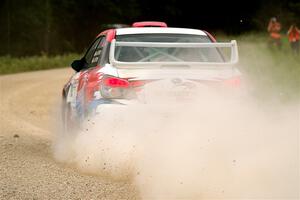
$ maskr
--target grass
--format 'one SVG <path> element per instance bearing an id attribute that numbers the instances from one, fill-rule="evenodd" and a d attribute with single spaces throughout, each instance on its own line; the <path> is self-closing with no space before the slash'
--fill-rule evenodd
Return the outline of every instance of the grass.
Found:
<path id="1" fill-rule="evenodd" d="M 286 101 L 299 100 L 300 90 L 300 56 L 293 55 L 286 36 L 281 39 L 283 44 L 281 50 L 274 48 L 269 48 L 267 44 L 268 38 L 266 35 L 254 34 L 250 34 L 242 36 L 236 38 L 238 42 L 240 57 L 240 69 L 249 79 L 254 86 L 255 86 L 253 92 L 259 97 L 264 98 L 262 99 L 273 98 L 280 99 L 280 101 Z"/>
<path id="2" fill-rule="evenodd" d="M 0 57 L 0 75 L 31 71 L 42 70 L 56 68 L 60 68 L 70 66 L 71 62 L 76 59 L 80 58 L 80 56 L 76 54 L 65 54 L 67 55 L 49 56 L 40 56 L 22 57 L 18 58 L 7 56 Z"/>

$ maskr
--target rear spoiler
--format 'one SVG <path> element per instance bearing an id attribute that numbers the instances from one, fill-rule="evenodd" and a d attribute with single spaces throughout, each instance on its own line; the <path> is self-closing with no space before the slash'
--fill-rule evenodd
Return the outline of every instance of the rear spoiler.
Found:
<path id="1" fill-rule="evenodd" d="M 149 42 L 118 42 L 114 39 L 111 43 L 109 58 L 110 63 L 114 66 L 118 68 L 136 68 L 153 67 L 157 66 L 158 67 L 162 65 L 168 65 L 176 67 L 177 66 L 232 66 L 238 63 L 239 58 L 238 53 L 238 49 L 236 40 L 233 40 L 229 43 L 171 43 Z M 129 62 L 119 61 L 115 59 L 115 46 L 140 47 L 172 47 L 177 48 L 175 47 L 198 48 L 231 48 L 231 59 L 227 62 L 176 62 L 172 61 L 162 62 Z"/>

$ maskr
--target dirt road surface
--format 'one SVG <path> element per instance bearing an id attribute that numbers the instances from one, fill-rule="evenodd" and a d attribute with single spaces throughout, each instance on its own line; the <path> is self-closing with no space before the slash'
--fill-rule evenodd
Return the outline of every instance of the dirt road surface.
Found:
<path id="1" fill-rule="evenodd" d="M 53 136 L 53 127 L 55 112 L 59 105 L 59 98 L 63 85 L 73 73 L 71 69 L 57 69 L 51 70 L 0 76 L 0 184 L 0 199 L 138 199 L 138 195 L 136 189 L 131 182 L 118 182 L 106 179 L 96 176 L 79 173 L 76 169 L 64 165 L 55 161 L 52 155 L 51 147 Z"/>

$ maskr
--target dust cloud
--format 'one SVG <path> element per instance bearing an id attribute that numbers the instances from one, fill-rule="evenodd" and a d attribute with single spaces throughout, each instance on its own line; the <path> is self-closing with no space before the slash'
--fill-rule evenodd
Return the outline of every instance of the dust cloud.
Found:
<path id="1" fill-rule="evenodd" d="M 96 117 L 88 119 L 79 133 L 60 134 L 54 146 L 55 157 L 59 160 L 77 166 L 82 172 L 100 175 L 118 180 L 131 180 L 139 190 L 142 199 L 248 199 L 252 198 L 263 199 L 299 199 L 299 105 L 282 105 L 275 103 L 256 103 L 255 98 L 245 95 L 237 95 L 238 91 L 231 91 L 227 93 L 201 88 L 195 89 L 192 94 L 186 94 L 180 97 L 180 92 L 171 94 L 159 83 L 153 83 L 146 87 L 142 95 L 143 103 L 124 106 L 120 105 L 104 106 Z"/>

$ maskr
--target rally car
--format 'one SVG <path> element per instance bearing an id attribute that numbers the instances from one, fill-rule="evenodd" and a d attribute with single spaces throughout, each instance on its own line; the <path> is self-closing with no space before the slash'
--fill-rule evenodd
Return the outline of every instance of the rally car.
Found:
<path id="1" fill-rule="evenodd" d="M 97 36 L 82 58 L 74 61 L 71 65 L 76 72 L 70 79 L 63 89 L 63 119 L 66 129 L 77 126 L 89 116 L 95 114 L 98 109 L 107 105 L 114 106 L 125 106 L 129 103 L 136 100 L 139 92 L 147 85 L 154 82 L 165 81 L 176 87 L 192 88 L 198 85 L 206 85 L 216 87 L 216 85 L 228 85 L 232 87 L 239 87 L 241 74 L 236 67 L 238 60 L 238 55 L 237 44 L 234 40 L 228 43 L 218 43 L 211 34 L 205 31 L 185 28 L 175 28 L 167 27 L 167 24 L 163 22 L 148 22 L 137 22 L 133 23 L 132 27 L 110 29 L 102 32 Z M 223 53 L 222 48 L 229 48 L 229 54 Z"/>

